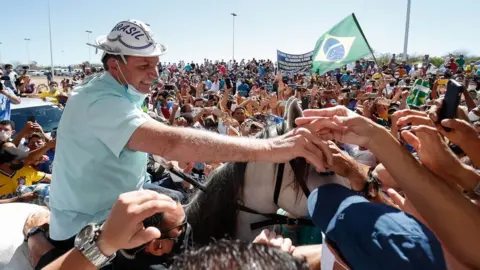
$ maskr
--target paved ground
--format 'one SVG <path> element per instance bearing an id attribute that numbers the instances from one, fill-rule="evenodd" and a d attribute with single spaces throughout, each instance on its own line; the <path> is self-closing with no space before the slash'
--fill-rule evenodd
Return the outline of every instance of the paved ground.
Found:
<path id="1" fill-rule="evenodd" d="M 34 83 L 37 87 L 40 84 L 46 84 L 48 83 L 47 78 L 46 76 L 32 76 L 30 77 L 33 84 Z M 65 78 L 70 78 L 71 81 L 71 77 L 56 76 L 55 75 L 54 80 L 59 83 Z"/>

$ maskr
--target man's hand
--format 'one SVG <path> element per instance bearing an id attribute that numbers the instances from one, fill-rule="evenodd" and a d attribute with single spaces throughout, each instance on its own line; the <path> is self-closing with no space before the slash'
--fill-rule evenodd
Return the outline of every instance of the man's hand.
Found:
<path id="1" fill-rule="evenodd" d="M 441 127 L 437 129 L 440 133 L 449 139 L 450 141 L 459 146 L 466 149 L 469 145 L 475 147 L 473 143 L 479 140 L 479 134 L 472 125 L 467 122 L 463 120 L 457 119 L 445 119 L 441 121 L 441 125 L 451 129 L 451 131 L 447 132 Z"/>
<path id="2" fill-rule="evenodd" d="M 456 181 L 452 180 L 460 176 L 457 174 L 462 168 L 461 162 L 457 159 L 455 155 L 449 148 L 435 128 L 423 125 L 412 127 L 410 131 L 403 131 L 401 134 L 406 142 L 414 148 L 419 155 L 421 163 L 438 176 L 453 184 Z"/>
<path id="3" fill-rule="evenodd" d="M 28 192 L 19 196 L 17 201 L 20 202 L 32 202 L 34 200 L 38 198 L 38 193 L 36 192 Z"/>
<path id="4" fill-rule="evenodd" d="M 306 110 L 304 113 L 305 117 L 299 118 L 296 119 L 296 124 L 300 126 L 304 126 L 307 128 L 311 128 L 304 125 L 311 123 L 316 119 L 323 117 L 329 117 L 333 119 L 336 129 L 332 129 L 324 128 L 320 131 L 316 130 L 312 131 L 325 140 L 335 140 L 344 143 L 354 144 L 368 148 L 371 141 L 375 133 L 376 128 L 381 128 L 370 120 L 355 113 L 342 106 L 338 106 L 330 108 L 315 110 Z"/>
<path id="5" fill-rule="evenodd" d="M 254 239 L 253 243 L 260 244 L 265 244 L 271 246 L 273 246 L 279 248 L 284 251 L 289 253 L 292 254 L 296 247 L 292 245 L 292 241 L 288 238 L 284 238 L 280 235 L 276 235 L 276 233 L 265 229 Z"/>
<path id="6" fill-rule="evenodd" d="M 159 212 L 168 212 L 176 209 L 177 203 L 167 196 L 148 190 L 140 190 L 121 194 L 112 209 L 109 216 L 103 226 L 98 242 L 99 248 L 105 256 L 110 256 L 120 249 L 130 249 L 149 242 L 161 236 L 160 231 L 154 227 L 145 228 L 143 225 L 143 220 Z"/>
<path id="7" fill-rule="evenodd" d="M 358 165 L 356 161 L 346 153 L 338 148 L 336 144 L 331 141 L 328 141 L 329 148 L 332 152 L 333 156 L 333 166 L 329 167 L 338 175 L 344 177 L 348 179 L 353 190 L 359 191 L 363 189 L 365 185 L 365 179 L 356 177 L 361 172 L 358 172 Z M 353 174 L 357 173 L 357 175 Z"/>
<path id="8" fill-rule="evenodd" d="M 303 157 L 317 169 L 317 171 L 325 171 L 325 160 L 328 166 L 333 166 L 333 158 L 327 143 L 320 138 L 316 133 L 323 130 L 337 130 L 342 128 L 329 119 L 320 117 L 310 122 L 306 123 L 303 127 L 295 129 L 282 136 L 271 139 L 272 145 L 271 143 L 272 152 L 268 152 L 270 161 L 279 163 L 288 161 L 298 157 Z"/>

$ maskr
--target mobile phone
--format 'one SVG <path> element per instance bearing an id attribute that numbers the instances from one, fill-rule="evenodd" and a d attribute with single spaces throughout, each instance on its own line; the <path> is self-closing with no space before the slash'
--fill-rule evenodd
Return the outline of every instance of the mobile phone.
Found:
<path id="1" fill-rule="evenodd" d="M 168 84 L 164 86 L 164 89 L 167 90 L 174 90 L 174 86 L 170 84 Z"/>
<path id="2" fill-rule="evenodd" d="M 369 95 L 369 99 L 373 99 L 377 98 L 378 94 L 379 93 L 370 93 Z"/>
<path id="3" fill-rule="evenodd" d="M 35 116 L 33 115 L 27 117 L 27 121 L 32 122 L 36 122 Z"/>
<path id="4" fill-rule="evenodd" d="M 297 88 L 297 85 L 295 84 L 288 84 L 288 87 L 295 89 Z"/>
<path id="5" fill-rule="evenodd" d="M 342 93 L 347 93 L 351 91 L 350 88 L 344 88 L 342 89 L 341 90 Z"/>
<path id="6" fill-rule="evenodd" d="M 463 85 L 454 80 L 450 79 L 447 85 L 447 89 L 439 115 L 439 122 L 445 119 L 452 119 L 456 117 L 457 109 L 459 105 L 461 96 L 463 92 Z M 452 129 L 445 127 L 443 127 L 445 131 L 449 132 Z"/>
<path id="7" fill-rule="evenodd" d="M 309 107 L 309 96 L 305 96 L 301 98 L 301 104 L 302 110 L 307 110 Z"/>
<path id="8" fill-rule="evenodd" d="M 283 83 L 286 83 L 284 84 L 288 83 L 288 77 L 287 76 L 283 76 L 282 79 Z"/>
<path id="9" fill-rule="evenodd" d="M 231 89 L 232 87 L 231 79 L 230 78 L 226 78 L 225 80 L 226 86 L 227 89 Z"/>

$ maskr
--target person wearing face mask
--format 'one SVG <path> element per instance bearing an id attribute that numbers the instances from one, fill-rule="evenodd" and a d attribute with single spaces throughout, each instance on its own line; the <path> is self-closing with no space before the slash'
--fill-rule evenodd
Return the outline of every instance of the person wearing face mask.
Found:
<path id="1" fill-rule="evenodd" d="M 12 88 L 9 88 L 7 83 L 9 83 L 11 78 L 8 76 L 2 76 L 0 84 L 0 120 L 9 120 L 11 115 L 11 104 L 19 104 L 21 103 L 21 99 L 15 95 L 15 94 Z"/>
<path id="2" fill-rule="evenodd" d="M 305 129 L 296 129 L 280 137 L 270 139 L 234 138 L 206 131 L 167 126 L 157 122 L 141 110 L 141 106 L 151 89 L 152 81 L 157 80 L 159 75 L 157 68 L 160 56 L 166 52 L 166 47 L 156 42 L 148 25 L 135 19 L 116 23 L 109 35 L 99 37 L 91 46 L 104 51 L 101 60 L 106 72 L 94 74 L 86 79 L 71 92 L 58 127 L 56 148 L 50 199 L 51 219 L 49 238 L 36 244 L 41 246 L 48 242 L 56 246 L 73 247 L 75 236 L 90 223 L 105 219 L 109 214 L 112 206 L 120 194 L 141 189 L 146 179 L 148 153 L 181 162 L 229 162 L 233 161 L 244 162 L 248 161 L 282 163 L 298 157 L 305 157 L 313 165 L 320 168 L 324 167 L 325 154 L 330 155 L 322 140 Z M 114 254 L 103 254 L 95 241 L 90 252 L 82 252 L 85 257 L 99 268 L 108 263 Z M 323 123 L 335 125 L 327 119 Z"/>

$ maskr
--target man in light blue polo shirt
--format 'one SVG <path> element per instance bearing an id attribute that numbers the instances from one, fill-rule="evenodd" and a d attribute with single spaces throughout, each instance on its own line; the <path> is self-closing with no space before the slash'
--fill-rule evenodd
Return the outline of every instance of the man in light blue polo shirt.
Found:
<path id="1" fill-rule="evenodd" d="M 141 105 L 150 91 L 152 81 L 157 80 L 159 75 L 157 68 L 159 56 L 166 52 L 166 47 L 155 42 L 148 25 L 140 21 L 130 20 L 120 22 L 112 29 L 109 35 L 99 37 L 93 46 L 104 51 L 102 61 L 105 72 L 87 79 L 73 92 L 65 109 L 57 131 L 57 143 L 50 194 L 51 217 L 50 222 L 50 239 L 55 248 L 50 247 L 49 260 L 55 259 L 59 248 L 66 251 L 72 247 L 74 238 L 79 231 L 89 223 L 103 221 L 108 216 L 110 209 L 121 193 L 141 189 L 145 181 L 147 162 L 147 153 L 162 156 L 168 160 L 205 162 L 256 161 L 272 162 L 276 163 L 285 162 L 297 157 L 304 157 L 320 170 L 324 169 L 323 159 L 332 161 L 332 157 L 325 143 L 305 129 L 292 131 L 283 136 L 265 140 L 224 136 L 205 131 L 166 126 L 153 120 L 141 110 Z"/>

